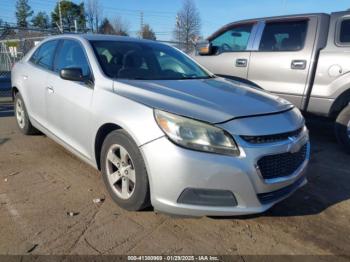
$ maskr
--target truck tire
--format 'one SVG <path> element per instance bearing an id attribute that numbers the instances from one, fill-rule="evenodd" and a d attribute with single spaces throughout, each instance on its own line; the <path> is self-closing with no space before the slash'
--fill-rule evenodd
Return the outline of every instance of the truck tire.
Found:
<path id="1" fill-rule="evenodd" d="M 345 150 L 349 153 L 350 153 L 350 105 L 349 105 L 343 109 L 338 116 L 335 123 L 335 133 L 338 141 L 340 145 L 342 145 Z"/>

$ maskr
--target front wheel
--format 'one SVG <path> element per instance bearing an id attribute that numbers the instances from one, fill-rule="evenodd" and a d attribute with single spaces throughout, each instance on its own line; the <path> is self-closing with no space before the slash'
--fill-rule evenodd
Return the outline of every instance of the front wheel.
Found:
<path id="1" fill-rule="evenodd" d="M 101 152 L 101 168 L 103 179 L 111 197 L 117 204 L 125 209 L 132 211 L 142 210 L 150 205 L 150 198 L 148 177 L 145 165 L 141 154 L 137 146 L 131 137 L 124 130 L 117 130 L 110 133 L 106 138 L 103 144 Z"/>
<path id="2" fill-rule="evenodd" d="M 350 105 L 349 105 L 342 110 L 338 116 L 336 120 L 335 127 L 335 131 L 337 139 L 340 145 L 342 145 L 345 150 L 349 153 L 350 153 Z"/>

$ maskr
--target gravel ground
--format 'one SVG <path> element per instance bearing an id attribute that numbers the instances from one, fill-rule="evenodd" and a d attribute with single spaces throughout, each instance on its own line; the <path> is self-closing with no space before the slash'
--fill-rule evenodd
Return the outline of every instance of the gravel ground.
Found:
<path id="1" fill-rule="evenodd" d="M 315 254 L 322 255 L 327 254 L 350 255 L 350 156 L 341 151 L 335 141 L 330 129 L 321 124 L 311 125 L 312 149 L 312 157 L 308 172 L 309 183 L 288 199 L 280 203 L 264 214 L 246 217 L 214 218 L 182 218 L 156 213 L 151 210 L 142 212 L 127 212 L 115 205 L 107 194 L 99 173 L 69 153 L 63 148 L 45 136 L 23 136 L 17 131 L 14 118 L 9 116 L 9 107 L 5 107 L 6 113 L 0 115 L 0 254 L 126 254 L 214 254 L 218 255 L 275 254 L 299 254 L 306 255 Z M 105 202 L 98 204 L 92 203 L 94 198 L 105 198 Z M 73 217 L 66 213 L 73 212 Z"/>

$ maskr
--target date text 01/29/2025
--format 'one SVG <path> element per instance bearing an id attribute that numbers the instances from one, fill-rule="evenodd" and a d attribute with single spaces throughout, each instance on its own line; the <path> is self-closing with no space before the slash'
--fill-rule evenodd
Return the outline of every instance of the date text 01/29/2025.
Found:
<path id="1" fill-rule="evenodd" d="M 160 255 L 156 256 L 128 256 L 128 261 L 219 261 L 219 258 L 216 256 L 208 256 L 204 255 L 196 256 L 183 256 L 169 255 L 165 256 Z"/>

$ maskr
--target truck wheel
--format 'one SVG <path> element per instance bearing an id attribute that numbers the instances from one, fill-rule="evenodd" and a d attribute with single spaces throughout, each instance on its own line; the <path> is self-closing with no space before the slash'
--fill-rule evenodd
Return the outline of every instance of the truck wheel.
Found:
<path id="1" fill-rule="evenodd" d="M 335 131 L 337 139 L 340 145 L 342 145 L 347 152 L 350 153 L 350 105 L 349 105 L 342 110 L 338 116 L 336 120 L 335 127 Z"/>
<path id="2" fill-rule="evenodd" d="M 34 127 L 32 125 L 29 118 L 23 99 L 19 92 L 15 95 L 14 104 L 14 106 L 16 119 L 17 125 L 19 129 L 23 134 L 28 135 L 34 135 L 39 133 L 39 131 Z"/>

